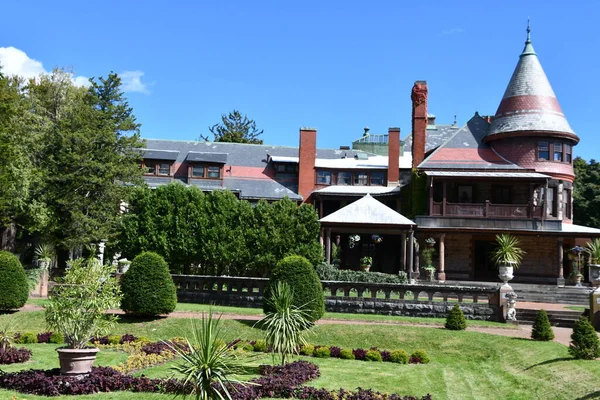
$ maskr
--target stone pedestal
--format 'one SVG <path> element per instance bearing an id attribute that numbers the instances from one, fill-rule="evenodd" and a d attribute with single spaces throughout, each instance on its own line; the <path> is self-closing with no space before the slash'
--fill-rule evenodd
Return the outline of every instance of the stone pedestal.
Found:
<path id="1" fill-rule="evenodd" d="M 561 277 L 557 278 L 557 286 L 560 287 L 564 287 L 566 282 L 565 278 L 564 277 Z"/>
<path id="2" fill-rule="evenodd" d="M 438 272 L 437 277 L 438 281 L 441 283 L 445 282 L 446 278 L 446 273 L 444 272 Z"/>
<path id="3" fill-rule="evenodd" d="M 589 305 L 590 307 L 590 312 L 589 317 L 591 323 L 597 331 L 600 331 L 600 287 L 591 292 L 589 297 L 590 301 Z"/>
<path id="4" fill-rule="evenodd" d="M 507 315 L 509 306 L 508 301 L 508 299 L 506 295 L 509 293 L 513 293 L 514 292 L 513 288 L 509 285 L 505 284 L 500 287 L 499 293 L 500 299 L 501 314 L 502 314 L 503 321 L 507 321 Z"/>
<path id="5" fill-rule="evenodd" d="M 48 295 L 49 272 L 47 269 L 43 269 L 40 273 L 39 280 L 36 286 L 32 292 L 30 294 L 31 296 L 38 297 L 47 297 Z"/>

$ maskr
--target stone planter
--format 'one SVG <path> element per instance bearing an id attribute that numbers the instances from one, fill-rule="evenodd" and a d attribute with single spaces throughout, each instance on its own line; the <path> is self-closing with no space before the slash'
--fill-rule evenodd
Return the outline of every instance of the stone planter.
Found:
<path id="1" fill-rule="evenodd" d="M 588 277 L 591 284 L 595 287 L 599 287 L 600 285 L 600 264 L 588 264 Z"/>
<path id="2" fill-rule="evenodd" d="M 371 267 L 371 265 L 361 265 L 360 268 L 362 271 L 369 272 Z"/>
<path id="3" fill-rule="evenodd" d="M 75 349 L 63 348 L 56 349 L 59 355 L 60 371 L 62 375 L 73 376 L 85 375 L 90 373 L 93 364 L 99 351 L 100 350 L 97 348 Z"/>
<path id="4" fill-rule="evenodd" d="M 514 264 L 512 263 L 504 263 L 506 264 L 501 264 L 499 267 L 499 279 L 503 281 L 505 285 L 508 285 L 508 282 L 514 278 L 513 271 L 514 273 Z"/>

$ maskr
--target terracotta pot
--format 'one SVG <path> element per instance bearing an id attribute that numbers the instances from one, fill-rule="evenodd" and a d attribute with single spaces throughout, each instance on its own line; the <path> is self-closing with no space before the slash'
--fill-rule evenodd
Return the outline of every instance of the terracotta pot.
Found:
<path id="1" fill-rule="evenodd" d="M 55 350 L 58 352 L 60 365 L 60 371 L 62 375 L 75 376 L 89 374 L 97 354 L 100 350 L 97 348 L 75 349 L 63 348 L 59 348 Z"/>
<path id="2" fill-rule="evenodd" d="M 514 278 L 513 271 L 514 273 L 514 264 L 510 263 L 506 263 L 499 266 L 499 277 L 504 283 L 507 286 L 508 282 Z"/>
<path id="3" fill-rule="evenodd" d="M 600 264 L 589 264 L 588 267 L 588 275 L 590 283 L 595 287 L 599 287 L 600 285 Z"/>

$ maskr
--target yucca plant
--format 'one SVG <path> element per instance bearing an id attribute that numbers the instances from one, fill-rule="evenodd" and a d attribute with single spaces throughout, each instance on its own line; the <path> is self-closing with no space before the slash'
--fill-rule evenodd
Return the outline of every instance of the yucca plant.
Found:
<path id="1" fill-rule="evenodd" d="M 171 369 L 182 375 L 184 383 L 181 388 L 186 392 L 178 393 L 184 396 L 193 395 L 197 400 L 224 399 L 232 400 L 228 389 L 233 384 L 245 385 L 249 383 L 237 380 L 233 376 L 250 373 L 249 363 L 257 356 L 238 353 L 230 346 L 223 346 L 223 342 L 220 338 L 220 317 L 214 319 L 211 310 L 207 316 L 203 315 L 199 327 L 196 322 L 192 322 L 192 340 L 185 338 L 189 351 L 183 349 L 166 342 L 179 357 L 179 360 Z M 187 390 L 191 387 L 191 393 Z"/>
<path id="2" fill-rule="evenodd" d="M 589 255 L 590 259 L 590 264 L 596 264 L 600 263 L 600 238 L 596 238 L 591 242 L 587 242 L 584 251 Z"/>
<path id="3" fill-rule="evenodd" d="M 491 254 L 492 261 L 498 266 L 505 264 L 508 264 L 516 269 L 519 267 L 524 255 L 526 252 L 520 248 L 520 242 L 514 235 L 504 233 L 506 234 L 502 234 L 496 235 L 496 247 Z"/>
<path id="4" fill-rule="evenodd" d="M 288 284 L 284 282 L 278 281 L 276 285 L 272 288 L 271 296 L 266 300 L 269 304 L 271 311 L 266 313 L 265 317 L 256 324 L 266 332 L 266 342 L 272 349 L 274 353 L 279 355 L 281 359 L 281 364 L 284 365 L 288 355 L 297 354 L 300 348 L 307 343 L 305 337 L 305 333 L 312 327 L 311 318 L 309 312 L 305 309 L 305 305 L 298 307 L 293 304 L 294 297 L 293 292 Z"/>

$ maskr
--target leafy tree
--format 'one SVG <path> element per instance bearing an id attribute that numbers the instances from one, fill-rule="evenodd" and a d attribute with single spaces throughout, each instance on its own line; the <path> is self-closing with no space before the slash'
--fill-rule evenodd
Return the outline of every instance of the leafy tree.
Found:
<path id="1" fill-rule="evenodd" d="M 576 177 L 574 185 L 573 195 L 574 223 L 587 226 L 600 227 L 600 165 L 596 160 L 592 159 L 589 163 L 580 157 L 575 157 L 573 164 Z"/>
<path id="2" fill-rule="evenodd" d="M 209 127 L 209 131 L 214 135 L 214 142 L 227 142 L 238 143 L 263 144 L 262 140 L 257 138 L 265 131 L 263 130 L 258 131 L 255 121 L 250 119 L 245 115 L 243 116 L 238 110 L 234 110 L 226 115 L 222 113 L 221 122 Z M 200 140 L 210 141 L 207 137 L 201 134 Z"/>

